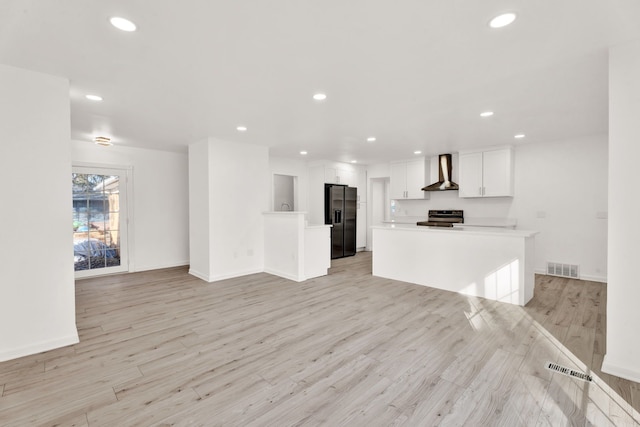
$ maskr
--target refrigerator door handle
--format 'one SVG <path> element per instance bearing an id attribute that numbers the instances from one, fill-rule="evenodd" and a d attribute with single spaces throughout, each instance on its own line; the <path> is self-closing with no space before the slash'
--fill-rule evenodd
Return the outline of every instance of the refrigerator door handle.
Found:
<path id="1" fill-rule="evenodd" d="M 338 224 L 342 222 L 341 220 L 342 212 L 342 211 L 337 209 L 335 210 L 334 211 L 334 223 Z"/>

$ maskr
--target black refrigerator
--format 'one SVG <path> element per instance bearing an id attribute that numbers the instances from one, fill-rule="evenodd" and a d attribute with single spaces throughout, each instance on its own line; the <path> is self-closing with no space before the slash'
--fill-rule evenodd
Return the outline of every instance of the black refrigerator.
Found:
<path id="1" fill-rule="evenodd" d="M 325 184 L 325 224 L 331 224 L 331 257 L 332 259 L 355 255 L 356 251 L 356 223 L 357 201 L 357 188 L 350 187 L 343 185 Z"/>

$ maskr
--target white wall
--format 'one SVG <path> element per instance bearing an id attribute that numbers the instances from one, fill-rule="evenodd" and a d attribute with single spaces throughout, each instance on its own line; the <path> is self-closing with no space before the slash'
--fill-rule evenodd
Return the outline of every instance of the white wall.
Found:
<path id="1" fill-rule="evenodd" d="M 588 280 L 607 281 L 607 221 L 608 145 L 606 135 L 556 143 L 529 144 L 518 147 L 515 154 L 515 195 L 512 207 L 508 215 L 518 219 L 518 228 L 540 231 L 535 240 L 536 250 L 535 269 L 541 272 L 545 271 L 547 261 L 580 265 L 580 277 Z M 543 211 L 545 218 L 538 218 Z"/>
<path id="2" fill-rule="evenodd" d="M 131 166 L 133 174 L 133 195 L 130 199 L 132 203 L 129 207 L 132 221 L 129 226 L 129 251 L 131 271 L 140 271 L 189 264 L 188 203 L 188 159 L 186 153 L 179 153 L 117 146 L 101 147 L 90 142 L 72 141 L 71 156 L 74 164 L 89 164 L 109 166 Z"/>
<path id="3" fill-rule="evenodd" d="M 609 215 L 608 263 L 609 277 L 607 291 L 607 335 L 606 352 L 602 370 L 609 373 L 635 381 L 640 383 L 640 341 L 638 337 L 640 290 L 637 263 L 640 258 L 640 223 L 637 218 L 640 211 L 636 187 L 640 181 L 640 168 L 637 163 L 640 156 L 640 71 L 640 41 L 612 48 L 610 52 L 609 83 Z"/>
<path id="4" fill-rule="evenodd" d="M 536 249 L 535 268 L 538 272 L 546 271 L 546 261 L 579 264 L 581 277 L 588 280 L 607 281 L 607 220 L 598 218 L 598 214 L 607 216 L 607 135 L 602 135 L 557 142 L 522 144 L 515 148 L 514 182 L 515 198 L 486 198 L 468 199 L 458 198 L 458 191 L 432 192 L 429 200 L 396 200 L 395 220 L 407 220 L 426 219 L 429 209 L 463 209 L 466 218 L 516 218 L 519 228 L 540 231 L 535 240 Z M 457 178 L 457 163 L 454 158 L 454 182 Z"/>
<path id="5" fill-rule="evenodd" d="M 211 138 L 189 146 L 189 186 L 191 210 L 195 212 L 198 208 L 209 212 L 206 218 L 191 215 L 190 226 L 190 237 L 194 242 L 198 235 L 208 231 L 208 241 L 195 245 L 191 245 L 192 269 L 191 273 L 207 281 L 213 281 L 264 271 L 264 232 L 262 213 L 269 209 L 269 188 L 270 184 L 268 151 L 266 147 L 248 144 L 227 142 Z M 202 257 L 209 260 L 208 268 L 203 262 L 197 265 L 192 261 Z"/>
<path id="6" fill-rule="evenodd" d="M 305 280 L 304 258 L 304 217 L 302 213 L 287 213 L 279 214 L 269 213 L 264 215 L 265 233 L 265 252 L 264 257 L 265 267 L 264 271 L 269 273 L 295 281 L 300 281 Z"/>
<path id="7" fill-rule="evenodd" d="M 67 80 L 42 74 L 0 65 L 0 175 L 3 185 L 0 223 L 0 361 L 48 350 L 78 342 L 75 320 L 75 298 L 71 212 L 71 166 L 69 145 L 70 131 L 69 85 Z"/>
<path id="8" fill-rule="evenodd" d="M 190 268 L 189 273 L 204 280 L 209 281 L 213 271 L 211 250 L 212 232 L 212 225 L 210 220 L 212 199 L 210 192 L 211 178 L 210 180 L 209 150 L 208 139 L 188 146 L 189 168 L 189 240 Z"/>

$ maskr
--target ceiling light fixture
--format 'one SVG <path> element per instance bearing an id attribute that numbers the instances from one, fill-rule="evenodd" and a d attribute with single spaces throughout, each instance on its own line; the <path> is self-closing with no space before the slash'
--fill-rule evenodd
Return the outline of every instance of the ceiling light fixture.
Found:
<path id="1" fill-rule="evenodd" d="M 247 131 L 247 127 L 243 126 L 238 126 L 236 127 L 237 131 L 242 132 L 243 132 Z"/>
<path id="2" fill-rule="evenodd" d="M 422 154 L 422 151 L 418 150 L 414 151 L 414 154 L 419 155 L 417 154 Z"/>
<path id="3" fill-rule="evenodd" d="M 479 115 L 482 117 L 489 117 L 493 115 L 494 113 L 491 111 L 485 111 L 487 112 L 483 112 Z"/>
<path id="4" fill-rule="evenodd" d="M 367 140 L 367 142 L 372 142 L 376 141 L 376 138 L 374 137 L 368 137 Z"/>
<path id="5" fill-rule="evenodd" d="M 300 155 L 306 155 L 309 153 L 306 151 L 300 151 Z"/>
<path id="6" fill-rule="evenodd" d="M 495 29 L 504 27 L 509 25 L 515 21 L 516 17 L 516 13 L 505 13 L 500 15 L 499 15 L 490 20 L 489 25 L 490 27 Z"/>
<path id="7" fill-rule="evenodd" d="M 108 147 L 106 146 L 112 146 L 113 144 L 110 139 L 111 138 L 100 136 L 94 138 L 94 143 L 97 145 Z"/>
<path id="8" fill-rule="evenodd" d="M 352 160 L 351 163 L 357 163 L 357 160 Z"/>
<path id="9" fill-rule="evenodd" d="M 525 134 L 518 134 L 514 135 L 514 138 L 519 139 L 525 138 Z"/>
<path id="10" fill-rule="evenodd" d="M 118 17 L 113 17 L 110 19 L 110 23 L 115 27 L 123 31 L 127 32 L 131 32 L 136 31 L 137 27 L 134 23 L 124 18 Z"/>
<path id="11" fill-rule="evenodd" d="M 327 95 L 323 93 L 317 93 L 313 95 L 313 99 L 318 101 L 322 101 L 326 99 L 327 97 Z"/>
<path id="12" fill-rule="evenodd" d="M 84 96 L 88 99 L 94 101 L 102 101 L 103 99 L 102 97 L 97 95 L 92 94 L 88 94 Z"/>

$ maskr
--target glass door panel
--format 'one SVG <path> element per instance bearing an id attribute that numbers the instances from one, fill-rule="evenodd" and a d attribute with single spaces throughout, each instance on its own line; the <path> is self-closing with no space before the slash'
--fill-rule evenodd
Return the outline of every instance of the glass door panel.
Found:
<path id="1" fill-rule="evenodd" d="M 126 211 L 121 210 L 126 204 L 126 170 L 113 170 L 98 168 L 74 168 L 72 175 L 73 211 L 74 267 L 77 277 L 82 277 L 113 272 L 128 271 L 128 262 L 126 258 L 126 223 Z"/>

